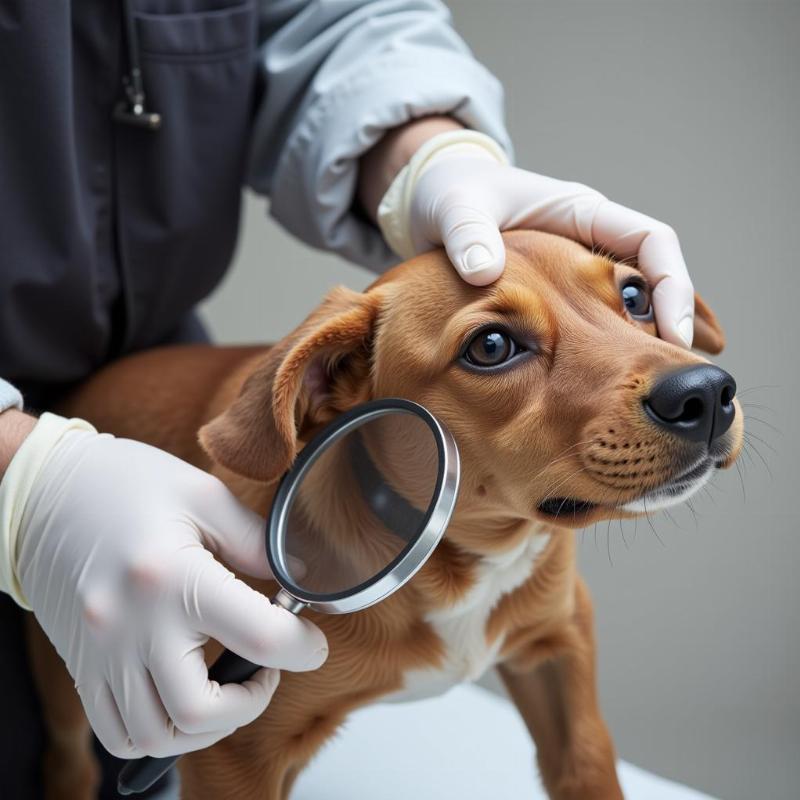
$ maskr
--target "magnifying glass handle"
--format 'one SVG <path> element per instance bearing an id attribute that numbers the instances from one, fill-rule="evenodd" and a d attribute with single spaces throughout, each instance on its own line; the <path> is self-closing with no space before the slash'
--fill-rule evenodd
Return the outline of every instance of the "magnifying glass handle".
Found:
<path id="1" fill-rule="evenodd" d="M 141 758 L 129 760 L 120 771 L 118 778 L 118 792 L 123 795 L 128 795 L 143 792 L 151 786 L 160 778 L 176 763 L 180 756 L 156 757 L 145 756 Z M 228 650 L 225 650 L 209 669 L 209 679 L 221 684 L 230 683 L 241 683 L 251 678 L 262 666 L 249 661 Z M 273 604 L 279 605 L 296 614 L 305 607 L 305 603 L 296 599 L 281 589 L 272 600 Z"/>

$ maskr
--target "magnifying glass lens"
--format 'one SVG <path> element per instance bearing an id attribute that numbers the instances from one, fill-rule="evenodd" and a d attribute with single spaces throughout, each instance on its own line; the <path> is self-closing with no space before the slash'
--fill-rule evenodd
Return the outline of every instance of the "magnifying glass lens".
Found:
<path id="1" fill-rule="evenodd" d="M 397 412 L 371 419 L 356 427 L 323 450 L 305 471 L 290 500 L 282 532 L 282 567 L 292 586 L 304 595 L 329 596 L 353 592 L 391 568 L 417 539 L 425 525 L 433 502 L 440 462 L 436 439 L 431 429 L 419 416 Z"/>

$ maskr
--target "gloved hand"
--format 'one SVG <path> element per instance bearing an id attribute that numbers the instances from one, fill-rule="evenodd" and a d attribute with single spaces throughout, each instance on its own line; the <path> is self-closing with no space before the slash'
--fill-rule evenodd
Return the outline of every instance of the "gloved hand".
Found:
<path id="1" fill-rule="evenodd" d="M 86 423 L 45 414 L 14 457 L 0 487 L 0 507 L 19 510 L 10 520 L 17 557 L 14 571 L 25 598 L 70 671 L 91 724 L 104 746 L 117 757 L 167 756 L 207 747 L 263 713 L 279 682 L 279 669 L 308 670 L 320 667 L 327 655 L 326 637 L 313 624 L 269 603 L 268 599 L 239 580 L 213 556 L 218 555 L 236 569 L 261 578 L 270 577 L 264 550 L 264 522 L 241 505 L 219 480 L 147 444 L 98 434 Z M 242 685 L 209 683 L 202 647 L 210 636 L 254 663 L 269 665 Z"/>
<path id="2" fill-rule="evenodd" d="M 620 258 L 634 257 L 653 290 L 652 296 L 659 336 L 683 347 L 691 347 L 693 332 L 694 292 L 675 232 L 666 224 L 606 199 L 602 194 L 584 185 L 550 178 L 510 166 L 504 152 L 491 138 L 477 132 L 464 130 L 438 134 L 424 144 L 391 184 L 378 209 L 378 222 L 389 245 L 404 259 L 443 244 L 455 268 L 467 282 L 476 285 L 491 284 L 503 271 L 506 251 L 499 231 L 517 228 L 535 229 L 568 237 L 589 246 L 598 246 Z"/>

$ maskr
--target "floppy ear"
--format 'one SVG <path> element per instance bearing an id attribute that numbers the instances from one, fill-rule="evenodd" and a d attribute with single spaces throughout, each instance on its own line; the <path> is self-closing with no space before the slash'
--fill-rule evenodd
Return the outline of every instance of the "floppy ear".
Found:
<path id="1" fill-rule="evenodd" d="M 725 345 L 725 336 L 721 326 L 715 314 L 700 296 L 695 293 L 694 341 L 692 346 L 714 355 L 722 351 Z"/>
<path id="2" fill-rule="evenodd" d="M 380 292 L 361 294 L 339 286 L 330 292 L 321 305 L 291 334 L 273 347 L 245 382 L 239 396 L 226 411 L 201 428 L 199 435 L 201 445 L 213 460 L 236 473 L 255 480 L 268 481 L 276 479 L 287 470 L 296 456 L 299 437 L 310 428 L 328 421 L 338 414 L 370 397 L 372 336 L 381 300 Z"/>

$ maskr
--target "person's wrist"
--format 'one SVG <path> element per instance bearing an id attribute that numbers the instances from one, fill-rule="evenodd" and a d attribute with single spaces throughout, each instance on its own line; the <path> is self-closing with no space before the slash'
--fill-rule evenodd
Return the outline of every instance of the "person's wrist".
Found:
<path id="1" fill-rule="evenodd" d="M 0 482 L 0 590 L 9 594 L 23 608 L 29 609 L 30 605 L 24 595 L 17 568 L 17 556 L 25 537 L 23 520 L 32 490 L 45 466 L 65 438 L 76 431 L 96 433 L 95 429 L 87 422 L 79 419 L 69 419 L 47 412 L 37 419 L 16 411 L 7 411 L 0 415 L 0 439 L 9 452 L 7 467 Z M 4 420 L 7 414 L 12 414 L 9 422 Z"/>
<path id="2" fill-rule="evenodd" d="M 372 221 L 376 222 L 379 203 L 397 175 L 424 143 L 443 132 L 463 130 L 463 126 L 455 118 L 444 116 L 431 116 L 413 120 L 403 125 L 388 131 L 361 159 L 359 167 L 358 198 L 363 209 Z"/>
<path id="3" fill-rule="evenodd" d="M 22 445 L 36 424 L 37 419 L 15 408 L 11 408 L 0 413 L 0 479 L 1 481 L 13 457 Z"/>

